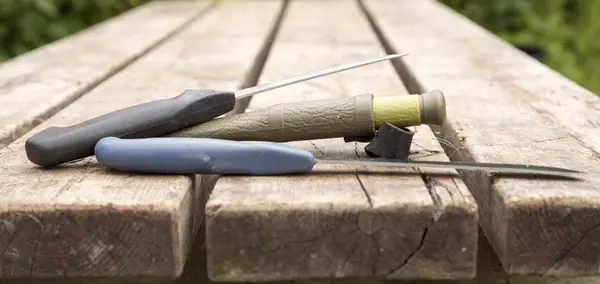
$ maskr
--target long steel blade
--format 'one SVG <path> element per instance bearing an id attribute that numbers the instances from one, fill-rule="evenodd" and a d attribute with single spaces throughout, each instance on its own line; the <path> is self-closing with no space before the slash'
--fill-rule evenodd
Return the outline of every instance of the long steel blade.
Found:
<path id="1" fill-rule="evenodd" d="M 498 172 L 518 174 L 534 174 L 559 176 L 573 178 L 577 178 L 578 175 L 584 173 L 579 171 L 568 169 L 554 167 L 520 164 L 490 163 L 477 163 L 455 162 L 427 161 L 408 161 L 384 159 L 382 160 L 346 160 L 320 159 L 316 163 L 325 164 L 345 164 L 368 165 L 382 166 L 401 167 L 422 167 L 445 168 L 463 169 L 470 170 L 486 170 L 494 172 Z"/>
<path id="2" fill-rule="evenodd" d="M 372 59 L 370 59 L 358 62 L 350 63 L 322 70 L 296 76 L 279 81 L 267 83 L 235 91 L 236 100 L 246 97 L 259 93 L 267 91 L 308 80 L 343 71 L 363 66 L 374 63 L 392 59 L 407 55 L 408 53 L 402 54 L 394 54 Z"/>

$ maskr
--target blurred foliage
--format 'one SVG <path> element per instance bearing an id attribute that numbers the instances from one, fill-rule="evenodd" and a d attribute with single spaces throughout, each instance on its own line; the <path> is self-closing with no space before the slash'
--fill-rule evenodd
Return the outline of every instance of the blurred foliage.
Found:
<path id="1" fill-rule="evenodd" d="M 0 61 L 10 58 L 71 34 L 121 13 L 151 0 L 0 0 Z"/>
<path id="2" fill-rule="evenodd" d="M 500 37 L 516 46 L 533 46 L 541 48 L 544 54 L 543 62 L 550 67 L 595 93 L 600 94 L 600 0 L 439 0 Z"/>

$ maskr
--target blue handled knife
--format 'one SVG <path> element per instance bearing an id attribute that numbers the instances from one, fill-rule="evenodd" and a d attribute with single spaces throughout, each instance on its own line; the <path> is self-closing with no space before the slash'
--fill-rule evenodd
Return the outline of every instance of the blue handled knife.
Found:
<path id="1" fill-rule="evenodd" d="M 233 175 L 277 175 L 297 173 L 307 173 L 313 170 L 314 164 L 353 164 L 358 165 L 381 166 L 449 168 L 472 170 L 483 170 L 502 173 L 544 175 L 573 178 L 582 172 L 568 169 L 542 166 L 517 164 L 445 162 L 433 161 L 409 161 L 384 159 L 352 160 L 318 159 L 310 152 L 284 144 L 267 142 L 263 143 L 254 143 L 206 138 L 173 138 L 161 137 L 157 138 L 125 139 L 114 137 L 107 137 L 100 140 L 95 147 L 95 154 L 99 163 L 115 170 L 133 172 L 171 174 L 210 174 Z"/>

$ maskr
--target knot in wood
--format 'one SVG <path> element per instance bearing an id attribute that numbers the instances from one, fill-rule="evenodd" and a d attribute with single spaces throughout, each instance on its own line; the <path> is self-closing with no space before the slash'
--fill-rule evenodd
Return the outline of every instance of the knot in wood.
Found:
<path id="1" fill-rule="evenodd" d="M 380 213 L 376 212 L 361 212 L 358 218 L 358 226 L 361 231 L 366 234 L 371 234 L 375 233 L 379 231 L 383 228 L 383 224 L 384 220 Z"/>

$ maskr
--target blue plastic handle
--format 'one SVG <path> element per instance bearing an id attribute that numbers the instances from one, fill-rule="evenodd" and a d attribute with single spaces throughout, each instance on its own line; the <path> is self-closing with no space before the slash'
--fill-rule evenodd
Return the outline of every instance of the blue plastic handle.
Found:
<path id="1" fill-rule="evenodd" d="M 305 173 L 311 171 L 316 159 L 312 153 L 283 144 L 271 143 L 251 143 L 236 141 L 205 138 L 173 138 L 161 137 L 157 138 L 123 139 L 115 137 L 107 137 L 100 140 L 95 147 L 95 156 L 99 163 L 115 170 L 133 172 L 172 174 L 211 174 L 272 175 L 296 173 Z"/>

